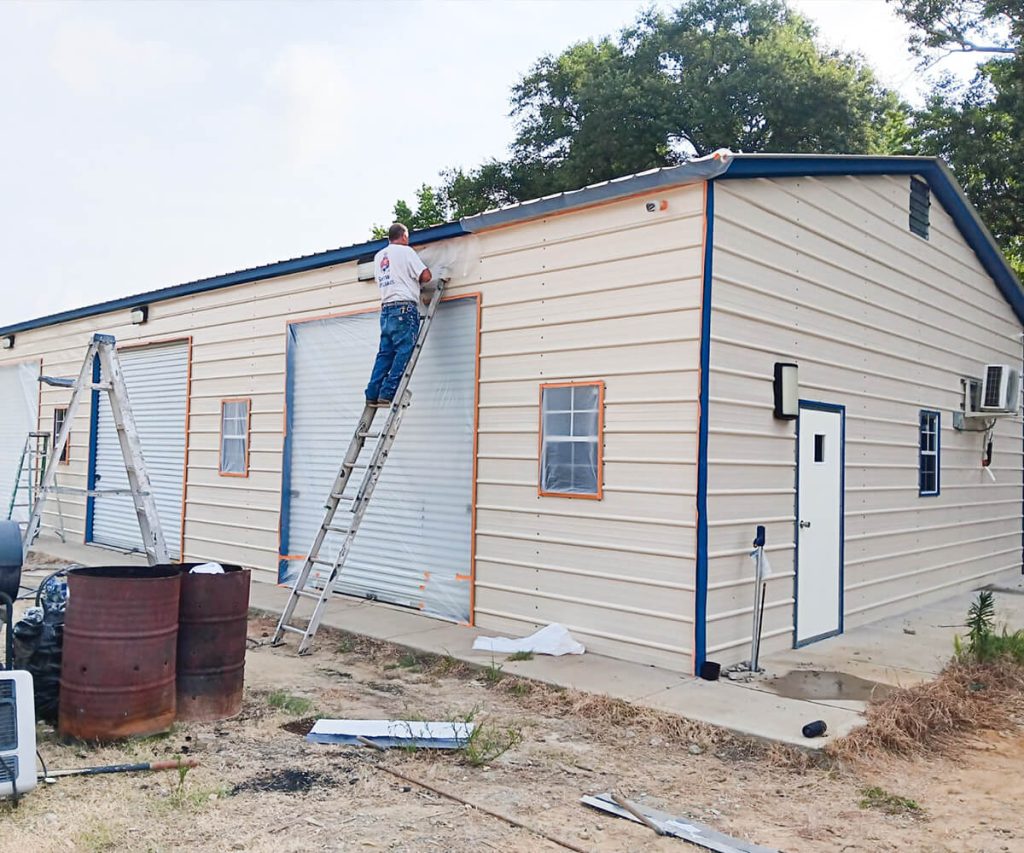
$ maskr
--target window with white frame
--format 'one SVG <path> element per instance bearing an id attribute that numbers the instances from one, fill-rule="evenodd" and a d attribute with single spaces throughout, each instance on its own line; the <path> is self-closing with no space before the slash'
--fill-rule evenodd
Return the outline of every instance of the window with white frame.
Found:
<path id="1" fill-rule="evenodd" d="M 220 459 L 220 473 L 224 475 L 247 476 L 248 472 L 249 430 L 249 400 L 224 400 L 222 404 Z"/>
<path id="2" fill-rule="evenodd" d="M 940 413 L 936 411 L 921 410 L 920 414 L 919 427 L 919 496 L 934 496 L 939 494 L 940 490 Z"/>
<path id="3" fill-rule="evenodd" d="M 541 428 L 540 491 L 541 495 L 557 495 L 596 498 L 601 497 L 603 403 L 604 389 L 603 382 L 541 386 Z"/>

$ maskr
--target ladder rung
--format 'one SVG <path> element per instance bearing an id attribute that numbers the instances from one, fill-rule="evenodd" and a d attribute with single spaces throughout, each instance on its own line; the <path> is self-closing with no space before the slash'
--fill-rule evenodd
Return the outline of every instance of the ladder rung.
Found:
<path id="1" fill-rule="evenodd" d="M 324 525 L 324 529 L 330 532 L 340 533 L 347 534 L 351 532 L 351 528 L 348 526 L 339 526 L 327 524 L 328 525 Z"/>
<path id="2" fill-rule="evenodd" d="M 379 438 L 384 432 L 380 432 L 358 431 L 357 435 L 362 438 L 366 438 L 375 439 Z"/>
<path id="3" fill-rule="evenodd" d="M 293 594 L 300 597 L 313 599 L 317 599 L 318 601 L 321 596 L 319 592 L 314 592 L 303 589 L 293 590 Z"/>
<path id="4" fill-rule="evenodd" d="M 288 625 L 280 625 L 278 630 L 299 634 L 305 636 L 306 630 L 294 626 Z"/>
<path id="5" fill-rule="evenodd" d="M 312 558 L 308 561 L 313 564 L 325 566 L 329 567 L 333 569 L 336 564 L 332 561 L 325 560 L 318 558 Z"/>
<path id="6" fill-rule="evenodd" d="M 101 382 L 97 383 L 90 383 L 89 388 L 96 391 L 107 391 L 111 390 L 112 386 L 109 382 Z"/>
<path id="7" fill-rule="evenodd" d="M 342 492 L 339 493 L 332 493 L 330 497 L 339 500 L 355 501 L 357 497 L 346 495 Z"/>

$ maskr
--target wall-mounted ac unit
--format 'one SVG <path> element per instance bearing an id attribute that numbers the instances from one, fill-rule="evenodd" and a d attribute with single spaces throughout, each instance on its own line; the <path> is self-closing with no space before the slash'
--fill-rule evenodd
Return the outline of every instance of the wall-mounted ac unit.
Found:
<path id="1" fill-rule="evenodd" d="M 987 364 L 985 368 L 979 409 L 982 415 L 1017 414 L 1019 407 L 1020 387 L 1021 383 L 1019 370 L 1007 365 L 997 364 Z"/>
<path id="2" fill-rule="evenodd" d="M 36 785 L 36 747 L 33 680 L 30 673 L 22 671 L 0 671 L 0 796 L 11 796 L 16 788 L 19 795 L 33 789 Z"/>

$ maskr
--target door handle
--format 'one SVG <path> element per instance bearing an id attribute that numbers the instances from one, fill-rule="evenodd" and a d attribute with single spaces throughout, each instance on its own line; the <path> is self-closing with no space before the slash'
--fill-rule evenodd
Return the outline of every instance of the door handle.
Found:
<path id="1" fill-rule="evenodd" d="M 811 526 L 811 522 L 802 520 L 798 522 L 801 529 L 806 528 L 810 528 Z"/>

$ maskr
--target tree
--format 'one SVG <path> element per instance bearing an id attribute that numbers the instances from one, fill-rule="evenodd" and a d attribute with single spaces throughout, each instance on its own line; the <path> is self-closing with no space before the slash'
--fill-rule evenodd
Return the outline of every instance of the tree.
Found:
<path id="1" fill-rule="evenodd" d="M 980 65 L 972 83 L 963 86 L 947 76 L 938 80 L 923 109 L 913 116 L 912 144 L 919 152 L 939 156 L 948 162 L 967 194 L 1017 270 L 1024 278 L 1024 108 L 1024 58 L 1021 47 L 1024 36 L 1024 0 L 896 0 L 897 12 L 918 29 L 912 48 L 927 62 L 933 51 L 966 49 L 993 53 L 993 57 Z"/>
<path id="2" fill-rule="evenodd" d="M 436 194 L 448 216 L 466 216 L 490 207 L 567 190 L 646 169 L 675 164 L 722 147 L 745 151 L 870 153 L 891 150 L 906 132 L 907 107 L 881 85 L 859 57 L 817 47 L 814 26 L 780 0 L 686 0 L 669 15 L 649 10 L 616 38 L 581 42 L 556 55 L 542 56 L 511 91 L 511 114 L 517 130 L 508 161 L 494 160 L 472 170 L 455 169 L 444 172 Z"/>
<path id="3" fill-rule="evenodd" d="M 915 31 L 911 38 L 911 49 L 920 55 L 936 49 L 952 52 L 976 52 L 1011 55 L 1020 50 L 1022 0 L 889 0 L 896 8 L 897 13 L 913 26 Z"/>
<path id="4" fill-rule="evenodd" d="M 416 192 L 416 198 L 417 206 L 414 212 L 404 200 L 397 200 L 393 208 L 393 222 L 400 222 L 404 224 L 411 230 L 424 228 L 447 221 L 449 212 L 447 206 L 435 190 L 429 184 L 423 184 Z M 389 225 L 375 225 L 371 229 L 373 239 L 382 239 L 387 237 Z"/>

